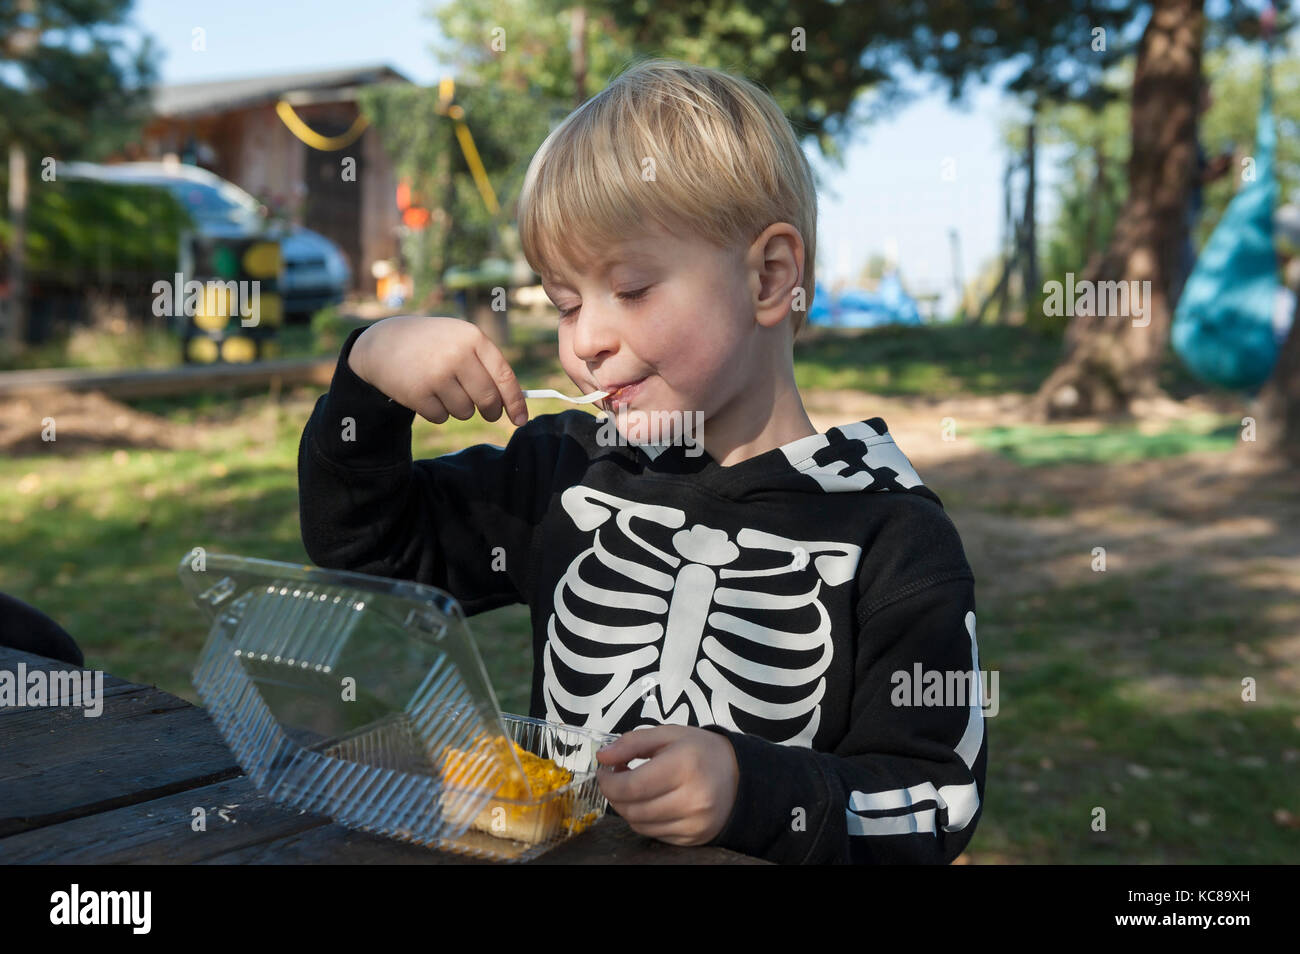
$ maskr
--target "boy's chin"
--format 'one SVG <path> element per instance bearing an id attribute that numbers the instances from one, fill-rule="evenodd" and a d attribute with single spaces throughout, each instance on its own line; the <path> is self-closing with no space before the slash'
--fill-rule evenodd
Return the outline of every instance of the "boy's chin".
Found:
<path id="1" fill-rule="evenodd" d="M 607 429 L 615 429 L 624 441 L 641 444 L 675 444 L 697 439 L 697 416 L 694 412 L 677 410 L 634 408 L 624 406 L 604 413 Z"/>

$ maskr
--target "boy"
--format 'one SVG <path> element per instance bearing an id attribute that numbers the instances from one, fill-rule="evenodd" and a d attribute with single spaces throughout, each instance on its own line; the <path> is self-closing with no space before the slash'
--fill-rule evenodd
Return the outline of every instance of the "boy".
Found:
<path id="1" fill-rule="evenodd" d="M 808 165 L 776 103 L 752 84 L 717 71 L 661 60 L 634 66 L 557 126 L 531 161 L 518 205 L 522 249 L 559 311 L 559 360 L 580 393 L 609 390 L 604 409 L 617 414 L 620 441 L 584 409 L 529 419 L 520 387 L 501 354 L 474 325 L 452 318 L 394 317 L 352 334 L 303 434 L 299 459 L 302 532 L 308 555 L 322 566 L 417 580 L 451 592 L 469 615 L 510 603 L 527 602 L 533 619 L 532 716 L 624 734 L 600 753 L 600 784 L 613 809 L 640 833 L 679 845 L 717 844 L 777 862 L 951 862 L 969 841 L 980 814 L 987 752 L 978 690 L 953 702 L 900 685 L 924 670 L 978 678 L 972 574 L 951 521 L 876 418 L 816 433 L 802 405 L 791 369 L 793 338 L 812 298 L 816 195 Z M 432 460 L 411 461 L 409 432 L 416 412 L 435 424 L 474 415 L 495 421 L 505 409 L 519 427 L 504 447 L 478 445 Z M 702 451 L 677 438 L 651 444 L 631 433 L 648 418 L 682 418 L 700 419 Z"/>

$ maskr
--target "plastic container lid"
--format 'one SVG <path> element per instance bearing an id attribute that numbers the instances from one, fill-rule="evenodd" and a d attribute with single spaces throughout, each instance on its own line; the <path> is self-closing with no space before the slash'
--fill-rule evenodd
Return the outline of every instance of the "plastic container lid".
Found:
<path id="1" fill-rule="evenodd" d="M 343 824 L 427 845 L 516 860 L 533 856 L 579 830 L 606 809 L 595 781 L 595 749 L 616 737 L 502 713 L 459 603 L 446 592 L 418 583 L 196 550 L 181 560 L 179 575 L 191 598 L 211 617 L 211 629 L 193 677 L 200 698 L 250 779 L 276 801 L 326 815 Z M 572 781 L 558 789 L 535 792 L 513 742 L 568 769 Z M 545 815 L 546 830 L 526 829 L 520 841 L 474 834 L 490 819 L 513 825 Z M 443 770 L 456 763 L 455 784 L 448 784 Z"/>

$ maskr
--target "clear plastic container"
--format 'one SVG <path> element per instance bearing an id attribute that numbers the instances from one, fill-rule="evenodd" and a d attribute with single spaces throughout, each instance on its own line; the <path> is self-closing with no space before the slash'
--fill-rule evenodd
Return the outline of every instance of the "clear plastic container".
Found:
<path id="1" fill-rule="evenodd" d="M 191 553 L 178 567 L 184 587 L 211 619 L 210 632 L 193 677 L 202 702 L 251 781 L 275 801 L 328 816 L 345 825 L 420 844 L 499 860 L 527 860 L 585 829 L 603 814 L 607 805 L 595 779 L 595 751 L 618 736 L 501 712 L 460 605 L 447 593 L 423 584 L 230 555 Z"/>

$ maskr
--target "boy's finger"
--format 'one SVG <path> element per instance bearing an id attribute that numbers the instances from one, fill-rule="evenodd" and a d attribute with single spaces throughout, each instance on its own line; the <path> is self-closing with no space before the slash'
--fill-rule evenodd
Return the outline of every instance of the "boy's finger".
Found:
<path id="1" fill-rule="evenodd" d="M 430 395 L 417 403 L 413 409 L 432 424 L 443 424 L 450 415 L 445 407 L 436 396 Z"/>
<path id="2" fill-rule="evenodd" d="M 610 801 L 620 806 L 640 804 L 666 796 L 679 787 L 676 767 L 666 763 L 672 760 L 656 759 L 644 763 L 634 770 L 618 772 L 606 767 L 598 771 L 598 783 L 602 791 Z"/>
<path id="3" fill-rule="evenodd" d="M 597 760 L 603 764 L 623 764 L 638 758 L 649 758 L 656 752 L 676 739 L 681 733 L 681 726 L 655 726 L 657 727 L 635 729 L 624 734 L 614 742 L 597 751 Z"/>
<path id="4" fill-rule="evenodd" d="M 502 399 L 491 377 L 480 361 L 474 358 L 456 371 L 456 380 L 466 392 L 485 420 L 496 421 L 500 416 L 502 408 Z"/>
<path id="5" fill-rule="evenodd" d="M 687 815 L 686 806 L 688 802 L 687 796 L 674 788 L 645 799 L 632 801 L 622 800 L 618 802 L 618 814 L 630 825 L 637 827 L 644 825 L 663 825 L 678 822 Z"/>
<path id="6" fill-rule="evenodd" d="M 526 401 L 512 369 L 497 346 L 484 336 L 476 346 L 475 350 L 483 366 L 493 380 L 508 415 L 515 424 L 522 425 L 528 421 L 528 411 Z"/>
<path id="7" fill-rule="evenodd" d="M 458 379 L 454 379 L 439 390 L 436 395 L 452 416 L 460 420 L 469 420 L 475 414 L 475 404 L 463 387 Z"/>

